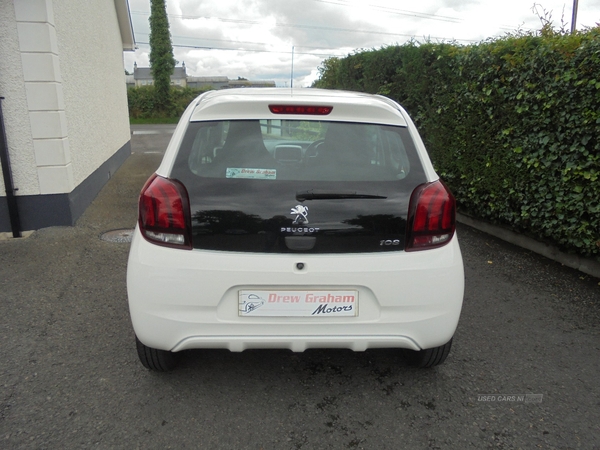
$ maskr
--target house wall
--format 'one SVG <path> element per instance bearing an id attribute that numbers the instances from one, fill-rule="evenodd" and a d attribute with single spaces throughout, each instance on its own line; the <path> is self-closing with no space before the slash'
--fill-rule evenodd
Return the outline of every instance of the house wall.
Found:
<path id="1" fill-rule="evenodd" d="M 3 111 L 18 206 L 24 230 L 54 225 L 72 225 L 130 152 L 130 136 L 122 54 L 123 46 L 114 2 L 103 0 L 76 2 L 69 0 L 9 0 L 0 3 L 0 96 L 4 96 Z M 0 232 L 9 230 L 6 202 L 0 198 Z M 0 196 L 6 195 L 3 185 Z"/>
<path id="2" fill-rule="evenodd" d="M 25 86 L 23 82 L 23 71 L 14 6 L 12 1 L 0 1 L 0 97 L 5 97 L 2 101 L 2 108 L 7 136 L 7 142 L 10 153 L 14 184 L 18 187 L 20 195 L 39 194 L 39 184 L 30 123 Z M 0 197 L 5 195 L 4 177 L 0 177 Z M 4 199 L 0 199 L 0 206 L 5 203 Z"/>
<path id="3" fill-rule="evenodd" d="M 54 13 L 56 22 L 58 47 L 60 58 L 65 107 L 74 183 L 78 185 L 130 140 L 130 131 L 121 38 L 114 3 L 106 0 L 87 0 L 83 2 L 67 0 L 54 0 Z"/>

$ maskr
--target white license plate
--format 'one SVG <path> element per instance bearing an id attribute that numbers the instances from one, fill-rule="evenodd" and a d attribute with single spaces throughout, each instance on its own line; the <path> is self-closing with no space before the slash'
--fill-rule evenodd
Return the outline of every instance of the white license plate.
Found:
<path id="1" fill-rule="evenodd" d="M 312 290 L 308 291 L 274 290 L 239 290 L 239 316 L 269 316 L 294 317 L 358 316 L 358 290 Z"/>

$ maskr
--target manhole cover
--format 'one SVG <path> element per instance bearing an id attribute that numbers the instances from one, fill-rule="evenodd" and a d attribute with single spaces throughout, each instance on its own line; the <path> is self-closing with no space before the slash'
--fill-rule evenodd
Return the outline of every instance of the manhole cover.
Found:
<path id="1" fill-rule="evenodd" d="M 118 229 L 103 233 L 100 237 L 104 241 L 116 243 L 131 243 L 132 237 L 134 230 L 132 229 Z"/>

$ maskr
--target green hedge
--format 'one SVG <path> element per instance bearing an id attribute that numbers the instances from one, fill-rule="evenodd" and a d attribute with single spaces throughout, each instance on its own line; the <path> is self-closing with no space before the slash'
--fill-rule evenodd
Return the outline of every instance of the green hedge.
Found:
<path id="1" fill-rule="evenodd" d="M 356 90 L 386 95 L 400 102 L 412 116 L 422 134 L 437 171 L 454 192 L 461 211 L 489 222 L 502 225 L 584 256 L 600 257 L 600 27 L 570 36 L 547 29 L 538 35 L 516 35 L 468 46 L 411 42 L 405 45 L 359 52 L 342 59 L 329 59 L 321 67 L 317 87 Z"/>
<path id="2" fill-rule="evenodd" d="M 184 110 L 194 98 L 212 88 L 203 88 L 197 89 L 187 88 L 171 87 L 169 94 L 170 98 L 167 107 L 158 107 L 158 103 L 156 100 L 156 91 L 153 85 L 141 87 L 128 88 L 127 92 L 128 94 L 129 114 L 131 119 L 171 119 L 180 117 Z"/>

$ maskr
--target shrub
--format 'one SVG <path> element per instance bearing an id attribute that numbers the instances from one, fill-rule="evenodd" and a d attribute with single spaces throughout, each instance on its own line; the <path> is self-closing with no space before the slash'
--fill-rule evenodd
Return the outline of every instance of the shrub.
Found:
<path id="1" fill-rule="evenodd" d="M 359 52 L 321 67 L 321 79 L 314 85 L 384 94 L 400 102 L 410 113 L 421 132 L 437 171 L 452 189 L 462 211 L 490 222 L 503 225 L 578 254 L 600 258 L 600 28 L 570 35 L 546 28 L 539 34 L 515 34 L 469 46 L 410 42 L 402 46 Z"/>
<path id="2" fill-rule="evenodd" d="M 152 119 L 167 118 L 171 119 L 179 117 L 192 100 L 202 93 L 211 89 L 210 87 L 204 88 L 187 88 L 171 87 L 169 94 L 169 107 L 166 109 L 158 106 L 159 104 L 156 100 L 156 91 L 154 86 L 128 88 L 128 94 L 129 114 L 131 118 L 138 119 Z"/>

